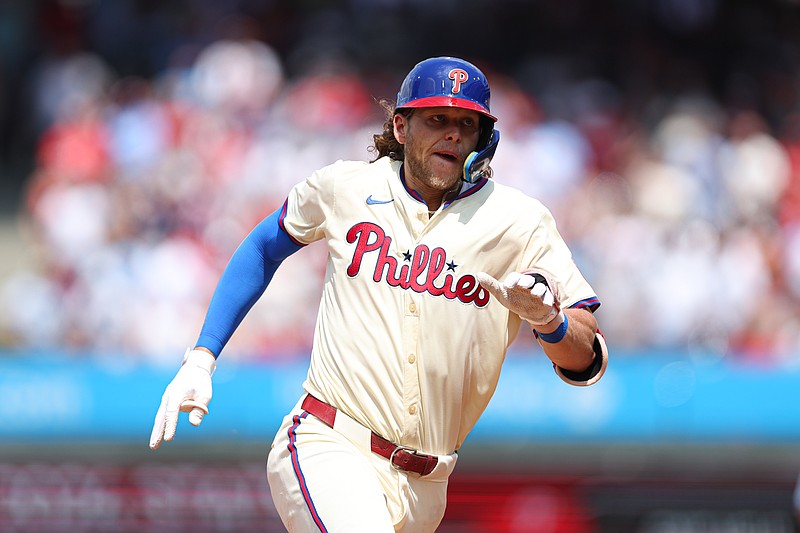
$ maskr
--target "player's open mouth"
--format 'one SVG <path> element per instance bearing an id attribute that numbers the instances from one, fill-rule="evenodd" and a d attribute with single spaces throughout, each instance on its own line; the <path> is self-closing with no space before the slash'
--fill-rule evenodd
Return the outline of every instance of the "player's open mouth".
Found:
<path id="1" fill-rule="evenodd" d="M 448 152 L 435 152 L 435 155 L 440 157 L 448 161 L 454 162 L 458 162 L 458 158 L 455 154 Z"/>

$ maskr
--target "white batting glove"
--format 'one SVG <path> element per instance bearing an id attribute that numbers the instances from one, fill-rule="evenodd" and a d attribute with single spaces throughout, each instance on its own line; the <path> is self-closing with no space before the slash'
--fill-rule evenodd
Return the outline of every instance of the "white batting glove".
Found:
<path id="1" fill-rule="evenodd" d="M 476 276 L 480 284 L 490 292 L 501 304 L 527 321 L 534 327 L 547 325 L 560 315 L 560 303 L 557 296 L 551 289 L 544 273 L 540 271 L 529 271 L 524 273 L 511 272 L 502 283 L 490 275 L 484 272 L 478 272 Z"/>
<path id="2" fill-rule="evenodd" d="M 163 441 L 169 441 L 173 440 L 176 430 L 179 412 L 190 412 L 189 420 L 195 427 L 200 424 L 204 415 L 208 413 L 208 405 L 212 396 L 212 384 L 211 379 L 216 367 L 216 358 L 207 351 L 196 349 L 187 349 L 184 356 L 182 365 L 173 379 L 166 388 L 156 415 L 149 445 L 151 449 L 156 450 Z"/>

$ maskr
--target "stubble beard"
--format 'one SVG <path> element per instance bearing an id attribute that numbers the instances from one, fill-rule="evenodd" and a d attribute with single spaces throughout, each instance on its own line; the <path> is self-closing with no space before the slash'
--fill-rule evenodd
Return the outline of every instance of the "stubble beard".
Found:
<path id="1" fill-rule="evenodd" d="M 418 181 L 427 186 L 439 191 L 446 192 L 450 191 L 456 187 L 462 174 L 454 172 L 452 175 L 442 176 L 434 173 L 428 164 L 419 157 L 414 154 L 412 150 L 407 150 L 405 159 L 408 166 L 409 173 Z"/>

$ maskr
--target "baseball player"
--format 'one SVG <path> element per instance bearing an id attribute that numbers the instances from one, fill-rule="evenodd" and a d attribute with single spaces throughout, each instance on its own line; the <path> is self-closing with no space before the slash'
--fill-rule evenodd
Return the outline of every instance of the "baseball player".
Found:
<path id="1" fill-rule="evenodd" d="M 494 394 L 507 348 L 523 324 L 532 329 L 560 378 L 573 385 L 589 385 L 601 378 L 607 363 L 607 350 L 593 314 L 600 301 L 575 265 L 550 213 L 540 202 L 491 179 L 491 162 L 500 138 L 489 106 L 490 90 L 484 74 L 469 62 L 453 57 L 436 57 L 418 63 L 403 80 L 395 106 L 384 102 L 389 116 L 382 133 L 374 136 L 376 157 L 372 162 L 339 161 L 317 171 L 290 191 L 284 204 L 255 227 L 232 256 L 214 293 L 196 346 L 185 354 L 182 366 L 161 399 L 149 447 L 154 448 L 174 437 L 179 411 L 189 411 L 190 422 L 197 426 L 208 411 L 215 361 L 240 322 L 265 289 L 282 260 L 303 247 L 321 239 L 328 245 L 328 259 L 305 390 L 277 433 L 267 460 L 267 476 L 274 502 L 286 528 L 292 532 L 427 532 L 436 530 L 445 512 L 447 481 L 457 462 L 457 452 Z"/>

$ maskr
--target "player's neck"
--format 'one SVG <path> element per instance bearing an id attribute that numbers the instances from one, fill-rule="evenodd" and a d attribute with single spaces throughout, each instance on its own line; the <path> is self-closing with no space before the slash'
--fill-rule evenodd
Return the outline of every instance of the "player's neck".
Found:
<path id="1" fill-rule="evenodd" d="M 447 190 L 440 185 L 438 186 L 419 179 L 409 173 L 406 167 L 404 174 L 406 185 L 417 193 L 427 205 L 429 212 L 436 212 L 443 203 L 453 199 L 458 194 L 461 184 L 459 179 Z"/>

